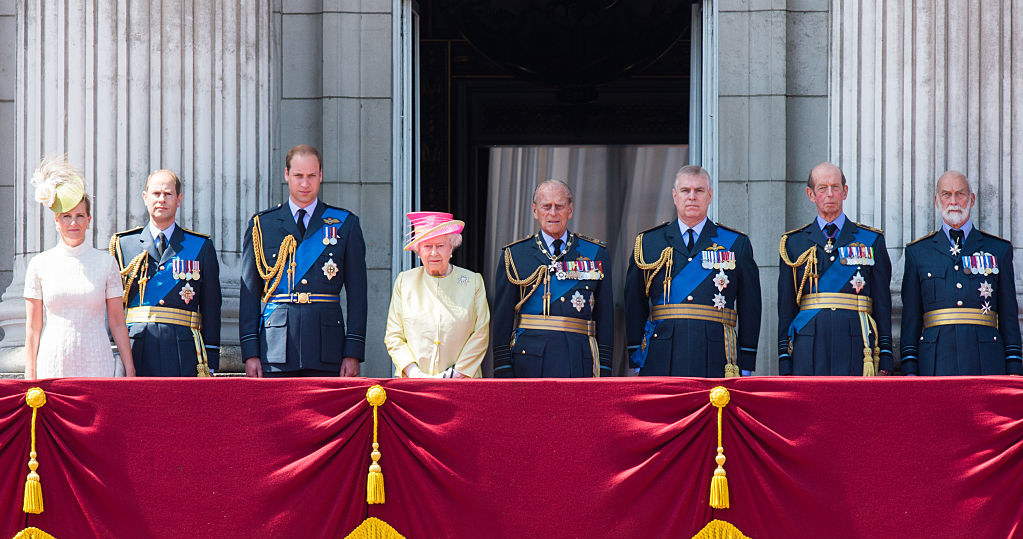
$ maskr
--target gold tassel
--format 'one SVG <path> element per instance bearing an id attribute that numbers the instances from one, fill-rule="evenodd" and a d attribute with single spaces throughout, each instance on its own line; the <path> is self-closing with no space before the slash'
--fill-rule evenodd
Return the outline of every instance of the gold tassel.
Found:
<path id="1" fill-rule="evenodd" d="M 876 375 L 874 362 L 870 348 L 864 348 L 863 377 L 872 377 Z"/>
<path id="2" fill-rule="evenodd" d="M 710 489 L 710 507 L 717 509 L 729 509 L 729 492 L 726 474 L 723 467 L 726 459 L 723 453 L 722 436 L 722 409 L 729 403 L 730 395 L 727 389 L 721 386 L 717 386 L 710 391 L 710 403 L 717 408 L 717 455 L 715 459 L 717 467 L 712 478 Z"/>
<path id="3" fill-rule="evenodd" d="M 379 385 L 374 385 L 368 389 L 366 399 L 373 408 L 373 439 L 371 456 L 372 462 L 369 468 L 367 484 L 367 504 L 385 504 L 384 480 L 381 467 L 378 462 L 381 457 L 378 440 L 378 409 L 386 400 L 386 391 Z"/>
<path id="4" fill-rule="evenodd" d="M 732 363 L 726 363 L 725 367 L 724 372 L 726 378 L 733 378 L 740 377 L 740 371 L 737 365 Z"/>
<path id="5" fill-rule="evenodd" d="M 36 421 L 38 409 L 46 404 L 46 394 L 40 387 L 33 387 L 26 392 L 26 404 L 32 408 L 30 458 L 28 465 L 30 470 L 26 481 L 23 505 L 23 512 L 27 513 L 38 514 L 42 513 L 44 509 L 40 478 L 37 472 L 38 465 L 36 449 Z"/>

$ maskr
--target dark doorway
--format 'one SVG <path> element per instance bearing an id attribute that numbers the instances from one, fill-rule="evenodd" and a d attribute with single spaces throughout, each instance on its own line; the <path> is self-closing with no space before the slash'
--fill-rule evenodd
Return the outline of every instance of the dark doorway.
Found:
<path id="1" fill-rule="evenodd" d="M 448 211 L 466 222 L 463 247 L 455 252 L 453 263 L 483 273 L 486 259 L 498 255 L 485 249 L 489 155 L 492 146 L 581 145 L 688 145 L 691 34 L 688 2 L 639 2 L 625 7 L 617 1 L 548 0 L 473 2 L 450 0 L 425 0 L 420 2 L 419 80 L 420 84 L 420 209 Z M 639 24 L 615 12 L 624 8 L 629 16 L 641 3 L 663 15 L 655 24 Z M 561 16 L 571 21 L 572 31 L 556 32 L 549 25 Z M 630 51 L 614 45 L 615 40 L 629 43 L 656 42 Z M 585 58 L 564 64 L 564 70 L 548 57 Z M 580 29 L 590 28 L 599 35 L 580 35 Z M 513 23 L 514 36 L 501 35 Z M 507 204 L 528 204 L 528 200 L 513 200 Z M 545 54 L 545 43 L 553 47 Z"/>

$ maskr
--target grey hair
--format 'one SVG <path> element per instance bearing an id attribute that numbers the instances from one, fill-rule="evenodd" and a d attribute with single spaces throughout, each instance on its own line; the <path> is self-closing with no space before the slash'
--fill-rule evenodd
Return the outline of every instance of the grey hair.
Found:
<path id="1" fill-rule="evenodd" d="M 564 189 L 568 196 L 570 205 L 574 202 L 574 194 L 570 186 L 565 181 L 557 179 L 549 179 L 539 183 L 534 190 L 532 201 L 535 205 L 537 201 L 537 195 L 541 188 L 553 186 L 558 186 Z"/>
<path id="2" fill-rule="evenodd" d="M 680 168 L 676 174 L 673 184 L 673 188 L 677 189 L 679 179 L 684 176 L 699 176 L 705 179 L 708 189 L 712 189 L 712 181 L 709 172 L 700 165 L 686 165 Z"/>
<path id="3" fill-rule="evenodd" d="M 968 177 L 964 174 L 956 170 L 948 170 L 940 175 L 938 179 L 935 184 L 935 190 L 937 196 L 937 189 L 938 185 L 943 178 L 948 177 L 956 177 L 961 178 L 967 184 L 968 194 L 974 194 L 974 189 L 972 183 Z"/>
<path id="4" fill-rule="evenodd" d="M 812 168 L 808 176 L 807 182 L 807 186 L 811 189 L 815 188 L 815 184 L 814 171 L 820 168 L 825 168 L 832 167 L 839 171 L 841 179 L 841 185 L 843 186 L 847 185 L 847 180 L 844 174 L 839 167 L 831 163 L 825 162 L 819 164 Z"/>
<path id="5" fill-rule="evenodd" d="M 460 247 L 463 241 L 463 237 L 461 233 L 452 233 L 441 236 L 448 238 L 450 242 L 453 251 L 459 247 Z M 420 256 L 419 249 L 422 243 L 417 243 L 416 245 L 412 246 L 410 250 L 414 252 Z"/>

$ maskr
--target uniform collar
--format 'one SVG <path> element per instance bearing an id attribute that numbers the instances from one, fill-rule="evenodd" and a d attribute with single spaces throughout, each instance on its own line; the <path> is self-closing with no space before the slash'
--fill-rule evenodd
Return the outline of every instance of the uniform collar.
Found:
<path id="1" fill-rule="evenodd" d="M 155 243 L 158 239 L 159 234 L 163 233 L 167 239 L 168 243 L 172 236 L 175 231 L 176 225 L 173 221 L 171 225 L 166 228 L 161 230 L 153 221 L 150 221 L 148 228 L 151 236 Z"/>
<path id="2" fill-rule="evenodd" d="M 973 228 L 972 222 L 972 218 L 969 218 L 963 225 L 959 227 L 959 230 L 962 230 L 964 234 L 963 239 L 964 243 L 969 236 Z M 942 224 L 942 230 L 950 243 L 954 243 L 951 238 L 950 231 L 952 228 L 949 224 L 943 221 Z"/>
<path id="3" fill-rule="evenodd" d="M 694 244 L 701 234 L 709 218 L 705 217 L 705 218 L 692 228 L 694 234 Z M 686 232 L 691 228 L 687 225 L 679 218 L 677 220 L 680 231 L 684 242 L 684 237 Z"/>
<path id="4" fill-rule="evenodd" d="M 841 231 L 846 221 L 846 217 L 843 211 L 835 220 L 830 222 L 836 225 L 839 231 Z M 820 230 L 823 231 L 825 226 L 830 223 L 824 219 L 819 215 L 816 217 L 816 221 Z"/>
<path id="5" fill-rule="evenodd" d="M 569 234 L 567 228 L 560 238 L 555 238 L 549 235 L 541 229 L 541 235 L 550 253 L 554 252 L 553 242 L 557 239 L 561 239 L 563 243 L 562 244 L 563 248 L 562 251 L 563 253 L 567 245 L 568 239 Z"/>
<path id="6" fill-rule="evenodd" d="M 297 221 L 297 212 L 301 209 L 305 209 L 307 218 L 312 215 L 318 203 L 318 197 L 314 198 L 314 200 L 308 205 L 304 207 L 298 206 L 289 196 L 288 201 L 289 206 L 292 217 Z"/>

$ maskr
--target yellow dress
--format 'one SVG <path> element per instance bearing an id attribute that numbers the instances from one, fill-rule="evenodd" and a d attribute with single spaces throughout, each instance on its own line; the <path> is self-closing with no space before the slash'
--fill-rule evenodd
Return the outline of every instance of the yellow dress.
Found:
<path id="1" fill-rule="evenodd" d="M 432 277 L 421 267 L 399 273 L 395 282 L 389 309 L 385 337 L 385 344 L 399 375 L 412 363 L 417 363 L 420 370 L 427 375 L 439 374 L 452 366 L 463 375 L 476 378 L 481 377 L 481 365 L 489 345 L 489 326 L 490 316 L 483 279 L 480 274 L 452 265 L 452 271 L 444 277 Z"/>

